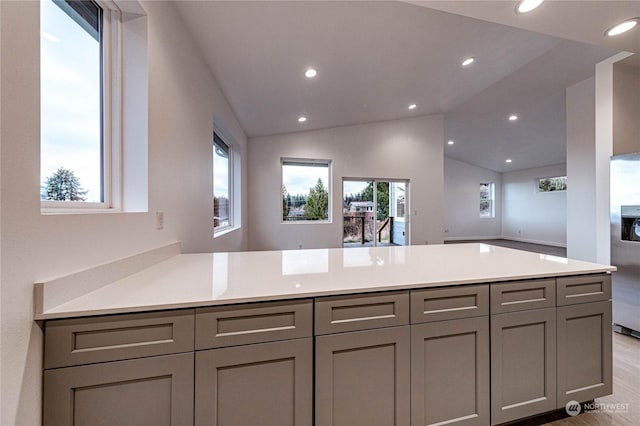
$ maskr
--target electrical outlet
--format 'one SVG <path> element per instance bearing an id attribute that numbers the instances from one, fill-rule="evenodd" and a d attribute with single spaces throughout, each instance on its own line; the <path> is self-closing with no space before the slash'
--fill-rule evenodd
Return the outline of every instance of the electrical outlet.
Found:
<path id="1" fill-rule="evenodd" d="M 157 211 L 156 214 L 156 229 L 158 230 L 162 230 L 164 227 L 164 212 L 160 211 Z"/>

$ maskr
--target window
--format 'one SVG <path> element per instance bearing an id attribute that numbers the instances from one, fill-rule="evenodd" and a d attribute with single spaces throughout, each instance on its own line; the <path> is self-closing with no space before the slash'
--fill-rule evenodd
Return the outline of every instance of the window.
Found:
<path id="1" fill-rule="evenodd" d="M 329 221 L 330 201 L 330 162 L 326 160 L 282 160 L 282 222 L 313 221 Z"/>
<path id="2" fill-rule="evenodd" d="M 232 166 L 232 151 L 229 146 L 218 134 L 214 132 L 213 153 L 213 212 L 214 232 L 232 227 Z"/>
<path id="3" fill-rule="evenodd" d="M 107 109 L 105 91 L 109 83 L 104 79 L 103 58 L 105 44 L 103 20 L 104 10 L 93 1 L 42 0 L 41 5 L 41 192 L 41 198 L 51 206 L 86 204 L 92 207 L 109 207 L 109 176 L 108 169 L 110 150 L 105 148 L 105 118 L 104 113 Z"/>
<path id="4" fill-rule="evenodd" d="M 495 196 L 495 187 L 494 183 L 480 183 L 479 191 L 480 195 L 480 217 L 487 218 L 491 218 L 495 217 L 495 208 L 494 204 Z"/>
<path id="5" fill-rule="evenodd" d="M 538 192 L 567 191 L 567 176 L 558 176 L 556 177 L 539 178 L 537 184 Z"/>

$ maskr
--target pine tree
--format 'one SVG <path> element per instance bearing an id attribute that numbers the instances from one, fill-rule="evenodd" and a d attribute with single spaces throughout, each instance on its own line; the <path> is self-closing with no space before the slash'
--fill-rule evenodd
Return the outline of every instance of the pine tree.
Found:
<path id="1" fill-rule="evenodd" d="M 82 188 L 79 178 L 74 175 L 73 171 L 61 167 L 53 174 L 46 178 L 44 185 L 44 196 L 46 200 L 69 201 L 86 201 L 86 197 L 87 191 Z"/>
<path id="2" fill-rule="evenodd" d="M 284 221 L 288 217 L 290 210 L 290 204 L 291 200 L 290 196 L 287 191 L 286 187 L 283 183 L 282 188 L 282 196 L 283 210 L 282 208 L 283 219 Z"/>
<path id="3" fill-rule="evenodd" d="M 305 211 L 305 218 L 313 220 L 326 220 L 328 217 L 328 192 L 324 186 L 321 179 L 319 178 L 315 186 L 311 188 L 308 196 L 306 200 Z"/>

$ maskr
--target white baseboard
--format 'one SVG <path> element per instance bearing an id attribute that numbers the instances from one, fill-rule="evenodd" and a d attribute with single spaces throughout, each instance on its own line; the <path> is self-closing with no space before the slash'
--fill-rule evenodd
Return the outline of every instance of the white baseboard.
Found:
<path id="1" fill-rule="evenodd" d="M 485 240 L 500 239 L 504 239 L 504 237 L 500 236 L 475 236 L 473 237 L 446 237 L 445 236 L 444 241 L 466 241 Z"/>

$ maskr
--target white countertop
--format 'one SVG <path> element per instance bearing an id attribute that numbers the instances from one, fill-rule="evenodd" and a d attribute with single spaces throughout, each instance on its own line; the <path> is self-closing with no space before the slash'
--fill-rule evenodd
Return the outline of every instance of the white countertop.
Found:
<path id="1" fill-rule="evenodd" d="M 115 313 L 120 313 L 249 302 L 401 289 L 435 287 L 441 286 L 608 272 L 615 271 L 614 267 L 483 244 L 462 244 L 278 251 L 192 254 L 179 254 L 137 272 L 54 306 L 46 303 L 47 283 L 42 284 L 45 290 L 36 294 L 36 307 L 43 306 L 47 308 L 36 309 L 35 320 Z"/>

